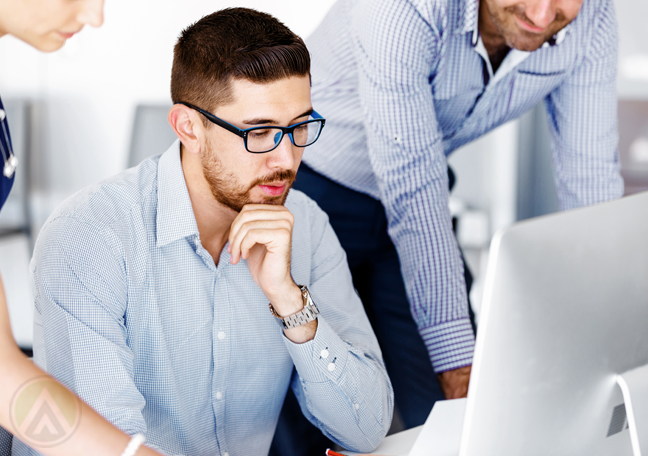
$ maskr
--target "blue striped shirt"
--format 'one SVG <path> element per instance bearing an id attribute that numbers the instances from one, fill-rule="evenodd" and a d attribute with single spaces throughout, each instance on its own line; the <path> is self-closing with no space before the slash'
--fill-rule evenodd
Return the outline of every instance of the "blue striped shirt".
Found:
<path id="1" fill-rule="evenodd" d="M 71 197 L 48 219 L 39 238 L 31 265 L 36 303 L 34 360 L 116 426 L 129 434 L 144 433 L 148 444 L 168 455 L 267 455 L 287 389 L 292 386 L 307 418 L 335 442 L 353 451 L 368 452 L 377 446 L 390 427 L 394 397 L 376 339 L 353 286 L 345 255 L 325 215 L 313 201 L 298 191 L 291 192 L 285 205 L 295 217 L 291 272 L 296 283 L 307 285 L 321 312 L 314 340 L 298 345 L 288 340 L 269 310 L 267 298 L 251 277 L 246 260 L 232 266 L 227 249 L 222 251 L 217 265 L 201 243 L 181 164 L 178 140 L 167 152 Z M 23 444 L 14 444 L 13 455 L 35 454 Z"/>
<path id="2" fill-rule="evenodd" d="M 307 42 L 313 57 L 313 100 L 328 122 L 322 137 L 304 153 L 304 162 L 330 179 L 381 200 L 387 212 L 389 233 L 397 248 L 411 308 L 437 373 L 471 364 L 474 340 L 469 322 L 462 261 L 453 233 L 448 205 L 447 154 L 500 125 L 518 117 L 544 99 L 550 121 L 556 182 L 562 210 L 621 197 L 623 189 L 617 154 L 617 102 L 616 95 L 617 31 L 613 0 L 586 0 L 577 18 L 549 44 L 533 52 L 511 51 L 494 75 L 472 40 L 478 25 L 478 0 L 339 0 Z"/>

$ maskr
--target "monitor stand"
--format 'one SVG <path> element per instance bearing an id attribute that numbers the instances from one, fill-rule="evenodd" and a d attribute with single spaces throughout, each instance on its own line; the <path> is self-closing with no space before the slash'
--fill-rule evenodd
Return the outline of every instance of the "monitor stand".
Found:
<path id="1" fill-rule="evenodd" d="M 643 456 L 648 456 L 648 364 L 641 367 L 636 368 L 619 375 L 617 378 L 617 382 L 621 389 L 625 404 L 628 420 L 628 424 L 634 456 L 641 456 L 643 451 Z"/>

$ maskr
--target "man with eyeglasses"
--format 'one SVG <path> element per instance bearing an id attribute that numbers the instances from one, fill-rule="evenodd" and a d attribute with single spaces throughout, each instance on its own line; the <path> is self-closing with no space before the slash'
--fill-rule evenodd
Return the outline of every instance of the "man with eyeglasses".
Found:
<path id="1" fill-rule="evenodd" d="M 325 123 L 310 103 L 310 56 L 302 40 L 270 15 L 243 8 L 231 8 L 208 15 L 183 31 L 175 47 L 171 86 L 173 105 L 167 117 L 179 139 L 167 152 L 71 197 L 49 218 L 37 242 L 32 267 L 36 303 L 34 360 L 119 428 L 130 434 L 145 433 L 149 445 L 167 455 L 267 455 L 286 392 L 292 387 L 306 417 L 337 444 L 354 451 L 367 452 L 376 447 L 391 425 L 393 394 L 377 342 L 353 285 L 344 253 L 324 213 L 300 191 L 290 192 L 304 148 L 316 142 Z M 19 454 L 30 454 L 29 448 L 22 446 Z"/>

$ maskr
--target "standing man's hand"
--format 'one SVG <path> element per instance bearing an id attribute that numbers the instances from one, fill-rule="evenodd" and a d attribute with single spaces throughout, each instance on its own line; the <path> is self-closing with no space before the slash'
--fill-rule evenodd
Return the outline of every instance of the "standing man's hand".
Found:
<path id="1" fill-rule="evenodd" d="M 467 395 L 471 371 L 471 365 L 456 369 L 444 372 L 438 375 L 440 383 L 446 399 L 453 399 L 466 397 Z"/>
<path id="2" fill-rule="evenodd" d="M 254 280 L 264 293 L 280 316 L 286 317 L 302 310 L 304 306 L 301 291 L 291 277 L 291 248 L 294 217 L 284 206 L 263 204 L 249 204 L 245 205 L 230 227 L 228 251 L 231 255 L 231 263 L 236 264 L 242 259 L 247 260 L 248 267 Z M 305 325 L 284 331 L 285 335 L 295 343 L 304 343 L 314 338 L 317 327 L 317 319 Z"/>

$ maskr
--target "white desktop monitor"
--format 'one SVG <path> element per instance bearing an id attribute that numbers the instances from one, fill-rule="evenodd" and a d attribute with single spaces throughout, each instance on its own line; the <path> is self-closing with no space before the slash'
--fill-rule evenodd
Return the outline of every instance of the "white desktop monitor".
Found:
<path id="1" fill-rule="evenodd" d="M 648 456 L 648 367 L 648 339 L 648 196 L 647 192 L 612 202 L 522 222 L 500 232 L 493 240 L 489 261 L 472 373 L 461 437 L 460 456 L 621 456 L 638 454 L 639 445 Z M 631 400 L 623 396 L 618 380 L 630 391 Z M 632 375 L 618 376 L 634 369 Z"/>

